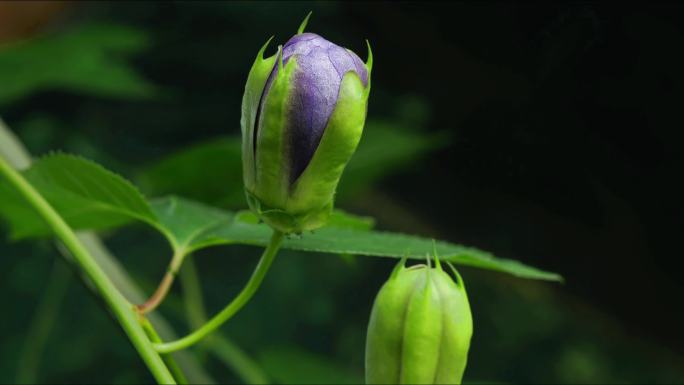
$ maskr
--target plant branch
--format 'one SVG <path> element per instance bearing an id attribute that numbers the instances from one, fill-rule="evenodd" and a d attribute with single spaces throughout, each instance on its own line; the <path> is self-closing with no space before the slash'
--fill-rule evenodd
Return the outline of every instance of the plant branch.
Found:
<path id="1" fill-rule="evenodd" d="M 174 376 L 177 382 L 182 385 L 188 384 L 188 380 L 176 362 L 170 354 L 166 354 L 162 356 L 164 361 L 167 365 Z M 152 342 L 157 343 L 162 341 L 160 337 L 149 320 L 148 320 L 142 316 L 140 321 L 142 326 L 149 338 Z"/>
<path id="2" fill-rule="evenodd" d="M 242 382 L 249 384 L 269 384 L 268 377 L 254 361 L 232 341 L 221 333 L 217 332 L 206 338 L 205 343 L 199 346 L 204 346 L 222 362 L 229 367 L 238 375 Z M 207 320 L 197 271 L 193 258 L 190 258 L 184 262 L 183 268 L 179 271 L 179 276 L 183 291 L 183 301 L 185 305 L 185 313 L 192 328 L 200 328 Z"/>
<path id="3" fill-rule="evenodd" d="M 161 353 L 168 353 L 186 348 L 198 342 L 223 324 L 242 308 L 251 298 L 259 287 L 272 263 L 281 245 L 284 235 L 281 231 L 274 230 L 272 237 L 253 273 L 246 285 L 234 300 L 204 325 L 187 336 L 175 341 L 164 343 L 154 344 L 154 348 Z"/>
<path id="4" fill-rule="evenodd" d="M 161 304 L 166 297 L 172 285 L 184 258 L 185 254 L 181 252 L 176 252 L 173 257 L 168 269 L 155 292 L 145 303 L 136 306 L 136 310 L 141 314 L 145 314 L 153 311 Z"/>
<path id="5" fill-rule="evenodd" d="M 78 231 L 77 237 L 96 262 L 107 274 L 110 279 L 124 296 L 134 303 L 144 302 L 145 297 L 143 292 L 95 233 L 90 231 Z M 4 122 L 0 116 L 0 156 L 4 156 L 14 168 L 20 170 L 28 168 L 31 163 L 31 156 L 25 147 Z M 179 365 L 193 383 L 216 383 L 193 355 L 181 351 L 173 354 Z M 177 338 L 173 330 L 167 321 L 157 313 L 151 313 L 146 316 L 154 326 L 162 338 L 169 339 Z M 57 247 L 65 261 L 72 262 L 71 254 L 63 247 Z M 90 290 L 93 286 L 86 285 Z M 56 245 L 61 246 L 58 241 Z"/>
<path id="6" fill-rule="evenodd" d="M 5 158 L 0 156 L 0 174 L 4 175 L 10 184 L 15 187 L 18 191 L 39 214 L 73 255 L 75 260 L 93 282 L 99 293 L 108 305 L 136 349 L 156 380 L 161 383 L 175 383 L 174 379 L 158 353 L 153 349 L 152 345 L 137 319 L 137 315 L 128 302 L 116 288 L 101 268 L 96 264 L 94 260 L 65 221 L 33 186 L 26 181 L 23 176 L 8 164 Z"/>

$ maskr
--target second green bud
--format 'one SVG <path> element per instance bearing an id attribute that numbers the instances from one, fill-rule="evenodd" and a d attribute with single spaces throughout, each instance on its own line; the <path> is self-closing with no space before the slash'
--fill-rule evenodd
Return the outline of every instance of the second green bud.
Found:
<path id="1" fill-rule="evenodd" d="M 438 265 L 434 268 L 423 265 L 418 265 L 406 268 L 402 260 L 375 299 L 368 328 L 366 348 L 366 384 L 460 384 L 466 365 L 468 352 L 473 329 L 471 312 L 463 281 L 455 270 L 457 283 Z"/>

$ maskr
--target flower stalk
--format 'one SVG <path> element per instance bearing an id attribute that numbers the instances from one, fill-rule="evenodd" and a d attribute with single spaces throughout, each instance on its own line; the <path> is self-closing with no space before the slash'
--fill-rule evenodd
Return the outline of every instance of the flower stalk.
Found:
<path id="1" fill-rule="evenodd" d="M 279 249 L 284 237 L 284 233 L 274 230 L 271 239 L 247 284 L 232 302 L 228 304 L 225 308 L 197 330 L 186 336 L 175 341 L 163 343 L 158 343 L 154 344 L 154 348 L 161 353 L 168 353 L 184 349 L 191 346 L 200 341 L 222 325 L 227 321 L 245 305 L 252 297 L 260 286 L 274 259 Z"/>
<path id="2" fill-rule="evenodd" d="M 154 311 L 163 301 L 166 297 L 177 275 L 183 260 L 185 256 L 184 253 L 176 252 L 172 258 L 168 269 L 154 293 L 144 304 L 136 305 L 136 311 L 141 314 L 145 314 Z"/>

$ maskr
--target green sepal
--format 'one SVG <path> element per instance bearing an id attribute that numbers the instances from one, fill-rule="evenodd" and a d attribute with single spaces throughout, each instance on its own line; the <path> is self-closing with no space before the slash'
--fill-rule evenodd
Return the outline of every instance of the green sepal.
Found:
<path id="1" fill-rule="evenodd" d="M 297 66 L 296 57 L 292 57 L 285 66 L 282 62 L 282 46 L 278 56 L 278 71 L 262 103 L 260 123 L 257 134 L 256 169 L 255 186 L 245 186 L 249 192 L 258 197 L 264 206 L 282 209 L 286 207 L 290 185 L 289 178 L 289 163 L 286 159 L 286 148 L 287 144 L 285 131 L 287 124 L 287 111 L 293 84 L 292 78 Z"/>
<path id="2" fill-rule="evenodd" d="M 371 83 L 371 76 L 373 65 L 373 56 L 372 51 L 369 40 L 366 40 L 368 52 L 367 53 L 367 60 L 365 64 L 366 65 L 367 73 L 366 97 L 368 97 L 369 91 L 370 93 Z"/>
<path id="3" fill-rule="evenodd" d="M 441 300 L 443 316 L 443 335 L 440 348 L 439 360 L 434 378 L 434 383 L 441 384 L 460 384 L 467 364 L 467 357 L 473 330 L 472 316 L 465 286 L 461 277 L 452 265 L 451 266 L 458 282 L 454 282 L 443 270 L 439 272 L 441 278 L 435 281 Z"/>
<path id="4" fill-rule="evenodd" d="M 291 213 L 284 210 L 266 205 L 256 196 L 245 190 L 248 204 L 251 210 L 262 220 L 271 227 L 280 231 L 286 234 L 295 233 L 301 233 L 304 231 L 312 230 L 324 226 L 333 210 L 332 201 L 331 204 L 317 210 L 311 210 L 301 213 Z"/>
<path id="5" fill-rule="evenodd" d="M 395 268 L 391 277 L 380 290 L 374 302 L 371 314 L 367 333 L 365 363 L 366 369 L 365 375 L 367 384 L 398 384 L 401 370 L 401 362 L 404 326 L 404 315 L 420 275 L 406 273 L 415 267 L 405 268 L 403 259 Z"/>
<path id="6" fill-rule="evenodd" d="M 408 273 L 419 275 L 418 281 L 409 301 L 404 318 L 404 325 L 399 384 L 431 384 L 437 371 L 439 358 L 443 324 L 442 319 L 443 315 L 438 292 L 432 277 L 436 271 L 429 267 L 425 267 Z"/>
<path id="7" fill-rule="evenodd" d="M 336 106 L 330 118 L 320 142 L 310 162 L 302 174 L 294 183 L 285 209 L 290 212 L 302 212 L 319 209 L 333 204 L 335 191 L 343 171 L 357 147 L 363 130 L 367 107 L 368 94 L 362 82 L 356 73 L 350 71 L 345 74 L 342 80 Z"/>
<path id="8" fill-rule="evenodd" d="M 309 12 L 302 22 L 301 23 L 297 31 L 297 34 L 301 34 L 305 32 L 304 31 L 307 25 L 312 14 L 312 11 L 309 11 Z"/>
<path id="9" fill-rule="evenodd" d="M 273 38 L 272 36 L 261 48 L 249 73 L 242 102 L 241 126 L 242 138 L 242 155 L 243 173 L 245 185 L 249 188 L 253 188 L 255 183 L 255 171 L 254 144 L 253 140 L 256 123 L 255 121 L 261 98 L 267 80 L 274 67 L 277 54 L 265 59 L 263 55 L 268 45 Z"/>

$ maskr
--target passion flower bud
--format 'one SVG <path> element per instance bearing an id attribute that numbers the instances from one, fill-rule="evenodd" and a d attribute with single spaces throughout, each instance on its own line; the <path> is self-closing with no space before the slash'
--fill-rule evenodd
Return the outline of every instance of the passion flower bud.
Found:
<path id="1" fill-rule="evenodd" d="M 262 58 L 268 42 L 262 48 L 249 74 L 243 99 L 241 121 L 244 183 L 249 206 L 264 221 L 277 230 L 287 233 L 316 229 L 324 224 L 333 208 L 334 194 L 343 170 L 354 152 L 360 139 L 366 115 L 372 60 L 369 47 L 369 59 L 366 65 L 354 52 L 336 45 L 313 33 L 302 33 L 304 23 L 298 34 L 294 36 L 271 57 Z"/>
<path id="2" fill-rule="evenodd" d="M 419 264 L 406 269 L 402 260 L 375 298 L 368 329 L 366 345 L 366 384 L 459 384 L 465 369 L 472 331 L 472 318 L 465 288 L 462 279 L 454 269 L 457 282 L 442 270 L 438 262 L 435 268 Z"/>

